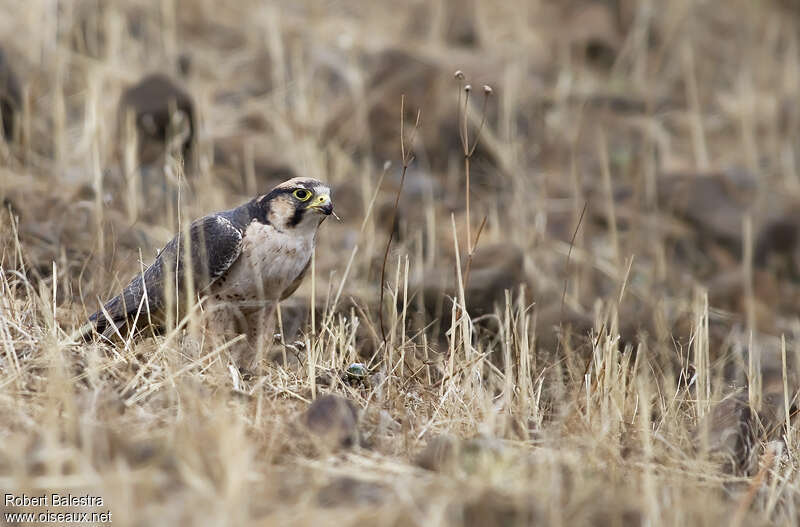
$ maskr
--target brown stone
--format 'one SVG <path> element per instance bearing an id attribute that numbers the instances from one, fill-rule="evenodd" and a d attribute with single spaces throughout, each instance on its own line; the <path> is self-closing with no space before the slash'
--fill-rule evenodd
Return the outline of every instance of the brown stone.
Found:
<path id="1" fill-rule="evenodd" d="M 465 290 L 465 294 L 468 312 L 474 317 L 492 313 L 497 305 L 504 306 L 506 289 L 516 294 L 520 286 L 528 283 L 524 270 L 524 253 L 519 247 L 509 244 L 497 244 L 478 247 L 470 266 L 469 278 Z M 455 275 L 455 264 L 427 272 L 421 282 L 412 287 L 422 290 L 426 310 L 429 315 L 449 320 L 450 299 L 459 296 Z M 466 275 L 467 261 L 461 257 L 462 277 Z"/>
<path id="2" fill-rule="evenodd" d="M 340 448 L 349 448 L 359 443 L 358 419 L 358 412 L 355 406 L 350 400 L 336 395 L 329 394 L 318 397 L 309 407 L 302 418 L 304 424 L 323 448 L 333 449 Z"/>

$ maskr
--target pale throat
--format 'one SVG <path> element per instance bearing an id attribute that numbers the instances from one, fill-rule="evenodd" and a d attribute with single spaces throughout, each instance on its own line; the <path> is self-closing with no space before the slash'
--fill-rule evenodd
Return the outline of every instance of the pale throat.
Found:
<path id="1" fill-rule="evenodd" d="M 283 240 L 283 243 L 292 242 L 299 243 L 304 246 L 314 247 L 319 226 L 325 217 L 309 211 L 304 216 L 301 222 L 294 226 L 289 227 L 279 215 L 274 221 L 271 217 L 272 213 L 268 216 L 269 222 L 267 225 L 254 220 L 246 229 L 245 239 L 249 239 L 254 242 L 257 239 L 263 240 L 267 236 L 274 240 Z"/>
<path id="2" fill-rule="evenodd" d="M 320 225 L 325 218 L 325 216 L 310 210 L 307 210 L 301 222 L 290 229 L 303 237 L 308 237 L 315 238 L 317 232 Z"/>

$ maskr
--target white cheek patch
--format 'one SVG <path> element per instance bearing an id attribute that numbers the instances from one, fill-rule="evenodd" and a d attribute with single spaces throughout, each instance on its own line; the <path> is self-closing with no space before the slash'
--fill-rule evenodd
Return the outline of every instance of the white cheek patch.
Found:
<path id="1" fill-rule="evenodd" d="M 284 199 L 274 199 L 270 205 L 271 213 L 274 214 L 273 218 L 279 220 L 278 223 L 282 224 L 290 218 L 294 213 L 295 208 L 293 204 Z"/>

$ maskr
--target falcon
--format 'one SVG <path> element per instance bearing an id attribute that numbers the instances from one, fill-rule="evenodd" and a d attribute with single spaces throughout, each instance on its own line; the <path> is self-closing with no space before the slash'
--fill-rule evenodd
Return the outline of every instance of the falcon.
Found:
<path id="1" fill-rule="evenodd" d="M 329 186 L 315 179 L 293 178 L 277 186 L 269 192 L 233 209 L 208 215 L 192 222 L 188 230 L 189 248 L 184 245 L 184 233 L 179 233 L 159 252 L 154 262 L 128 284 L 120 294 L 106 303 L 103 308 L 89 317 L 89 323 L 81 330 L 85 339 L 95 332 L 108 339 L 151 326 L 159 330 L 164 328 L 170 311 L 182 317 L 186 310 L 176 309 L 186 298 L 185 292 L 193 290 L 202 298 L 206 329 L 215 337 L 226 337 L 244 333 L 251 339 L 267 334 L 271 342 L 272 315 L 279 301 L 288 297 L 298 288 L 310 265 L 319 226 L 333 211 Z"/>

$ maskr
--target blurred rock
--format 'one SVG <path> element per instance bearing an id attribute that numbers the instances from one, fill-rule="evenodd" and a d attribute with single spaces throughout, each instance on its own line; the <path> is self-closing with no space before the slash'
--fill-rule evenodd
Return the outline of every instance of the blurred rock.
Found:
<path id="1" fill-rule="evenodd" d="M 414 236 L 425 227 L 425 206 L 433 207 L 438 203 L 442 203 L 448 196 L 443 196 L 441 185 L 426 172 L 409 166 L 402 189 L 400 187 L 400 175 L 396 173 L 387 176 L 384 180 L 372 212 L 372 217 L 380 230 L 388 233 L 393 230 L 396 241 L 404 239 L 407 234 Z M 364 208 L 363 199 L 354 199 L 361 198 L 356 188 L 336 192 L 348 201 L 341 206 L 342 213 L 350 217 L 361 213 Z M 395 201 L 398 191 L 401 192 L 395 217 Z"/>
<path id="2" fill-rule="evenodd" d="M 214 143 L 214 164 L 213 168 L 215 181 L 221 182 L 231 190 L 240 194 L 250 196 L 266 190 L 288 179 L 296 177 L 297 173 L 291 162 L 284 153 L 274 146 L 274 140 L 257 135 L 250 134 L 216 139 Z"/>
<path id="3" fill-rule="evenodd" d="M 425 447 L 417 456 L 415 460 L 416 465 L 427 470 L 434 471 L 440 471 L 454 466 L 456 457 L 460 446 L 458 438 L 450 435 L 438 435 L 429 439 Z"/>
<path id="4" fill-rule="evenodd" d="M 792 211 L 798 207 L 788 195 L 763 187 L 757 176 L 745 170 L 731 169 L 707 174 L 662 174 L 658 180 L 659 208 L 689 223 L 693 228 L 695 236 L 702 247 L 701 253 L 714 262 L 717 267 L 723 264 L 728 267 L 741 264 L 743 245 L 744 220 L 748 216 L 752 219 L 754 242 L 754 263 L 759 267 L 766 267 L 771 259 L 782 260 L 784 265 L 793 259 L 797 244 L 797 229 L 800 224 L 800 217 Z M 720 250 L 723 246 L 727 250 L 727 257 Z"/>
<path id="5" fill-rule="evenodd" d="M 753 274 L 753 293 L 752 304 L 750 304 L 745 285 L 745 279 L 742 268 L 738 267 L 729 271 L 721 272 L 710 280 L 708 286 L 710 303 L 716 307 L 732 311 L 738 314 L 741 320 L 747 320 L 749 310 L 752 308 L 754 327 L 758 332 L 771 335 L 778 335 L 787 331 L 784 321 L 775 316 L 776 312 L 793 312 L 799 308 L 800 289 L 794 281 L 787 280 L 785 274 L 775 270 L 755 268 Z"/>
<path id="6" fill-rule="evenodd" d="M 758 437 L 758 423 L 754 412 L 749 405 L 747 392 L 740 392 L 726 398 L 711 409 L 710 413 L 698 424 L 693 437 L 695 447 L 700 451 L 707 451 L 711 459 L 720 463 L 726 472 L 732 474 L 751 474 L 756 465 L 757 452 L 754 448 Z"/>
<path id="7" fill-rule="evenodd" d="M 382 503 L 388 497 L 388 490 L 385 486 L 375 482 L 362 480 L 347 476 L 338 477 L 319 490 L 317 497 L 319 504 L 324 507 L 343 507 L 355 505 L 376 505 Z"/>
<path id="8" fill-rule="evenodd" d="M 444 71 L 437 68 L 434 63 L 422 56 L 395 49 L 390 49 L 366 56 L 364 68 L 367 73 L 364 90 L 367 95 L 365 100 L 351 101 L 344 105 L 333 114 L 323 132 L 323 137 L 335 137 L 348 146 L 367 146 L 376 160 L 381 163 L 387 160 L 400 159 L 399 124 L 401 98 L 405 97 L 404 116 L 410 134 L 419 108 L 435 94 L 438 86 L 445 78 Z M 434 114 L 426 112 L 426 122 L 435 122 Z M 366 115 L 367 129 L 359 118 Z M 354 104 L 362 105 L 361 109 L 355 111 Z"/>
<path id="9" fill-rule="evenodd" d="M 545 306 L 537 301 L 536 313 L 537 327 L 542 329 L 537 330 L 537 348 L 552 351 L 558 348 L 559 340 L 571 335 L 582 337 L 587 337 L 593 327 L 593 318 L 589 314 L 581 312 L 565 303 L 562 309 L 560 299 L 548 302 Z"/>
<path id="10" fill-rule="evenodd" d="M 779 269 L 797 278 L 800 261 L 798 250 L 798 239 L 800 239 L 800 215 L 790 214 L 768 222 L 758 234 L 754 250 L 754 264 L 763 268 L 770 267 Z"/>
<path id="11" fill-rule="evenodd" d="M 7 141 L 13 140 L 15 136 L 15 128 L 18 123 L 18 117 L 22 108 L 22 95 L 17 77 L 2 48 L 0 48 L 0 118 L 2 118 L 2 128 L 3 134 Z"/>
<path id="12" fill-rule="evenodd" d="M 521 248 L 509 243 L 504 243 L 497 245 L 489 245 L 479 248 L 473 258 L 467 287 L 465 294 L 469 311 L 479 315 L 493 312 L 495 304 L 505 304 L 505 290 L 509 290 L 513 293 L 522 284 L 527 282 L 524 270 L 524 253 Z"/>
<path id="13" fill-rule="evenodd" d="M 545 0 L 537 4 L 537 9 L 533 10 L 530 24 L 549 49 L 570 49 L 575 59 L 603 70 L 611 69 L 629 28 L 621 29 L 620 10 L 612 5 L 616 0 L 607 1 L 601 0 Z M 557 60 L 557 54 L 551 54 L 551 60 Z"/>
<path id="14" fill-rule="evenodd" d="M 413 1 L 408 3 L 408 8 L 406 12 L 406 18 L 403 29 L 403 33 L 421 40 L 426 40 L 430 38 L 434 25 L 434 14 L 438 6 L 424 1 Z"/>
<path id="15" fill-rule="evenodd" d="M 577 46 L 588 63 L 607 69 L 612 67 L 616 58 L 617 51 L 622 42 L 622 38 L 618 31 L 614 14 L 608 5 L 598 2 L 580 2 L 569 15 L 567 26 L 564 31 L 574 46 Z"/>
<path id="16" fill-rule="evenodd" d="M 542 524 L 542 520 L 531 499 L 527 496 L 510 496 L 493 489 L 483 491 L 479 496 L 467 500 L 462 506 L 457 508 L 451 507 L 450 512 L 455 514 L 455 524 L 467 527 L 500 527 L 524 525 L 537 525 Z"/>
<path id="17" fill-rule="evenodd" d="M 195 130 L 195 121 L 194 104 L 191 97 L 170 78 L 162 74 L 156 73 L 147 76 L 124 92 L 119 103 L 119 121 L 120 135 L 125 145 L 127 112 L 133 112 L 138 141 L 139 159 L 140 164 L 151 164 L 164 154 L 167 141 L 176 141 L 183 153 L 184 159 L 188 161 Z"/>
<path id="18" fill-rule="evenodd" d="M 699 236 L 722 242 L 734 251 L 739 252 L 741 247 L 744 214 L 753 207 L 756 199 L 756 181 L 752 175 L 729 171 L 709 174 L 665 174 L 658 178 L 658 194 L 661 208 L 683 218 L 695 227 Z"/>
<path id="19" fill-rule="evenodd" d="M 661 310 L 638 298 L 632 296 L 625 299 L 618 307 L 616 322 L 608 321 L 617 327 L 603 326 L 604 332 L 615 331 L 619 337 L 618 347 L 622 351 L 628 346 L 635 350 L 638 344 L 644 340 L 655 342 L 673 342 L 673 338 L 679 340 L 684 336 L 675 320 L 667 319 Z M 562 305 L 560 298 L 537 300 L 536 314 L 537 326 L 537 347 L 552 350 L 557 348 L 559 340 L 568 337 L 583 339 L 589 338 L 600 328 L 595 323 L 595 315 L 592 311 L 580 310 L 566 302 Z"/>
<path id="20" fill-rule="evenodd" d="M 370 152 L 378 164 L 388 160 L 399 161 L 401 152 L 399 117 L 403 98 L 404 133 L 407 141 L 414 135 L 417 162 L 431 167 L 433 173 L 443 173 L 451 159 L 463 158 L 463 152 L 458 133 L 457 84 L 453 77 L 454 69 L 452 61 L 425 54 L 395 48 L 365 54 L 362 60 L 366 77 L 363 88 L 366 95 L 363 99 L 350 100 L 332 113 L 322 134 L 326 138 L 336 138 L 347 146 Z M 490 78 L 497 65 L 487 61 L 480 62 L 473 58 L 469 64 L 459 63 L 463 67 L 481 71 L 482 78 Z M 479 144 L 473 157 L 476 181 L 483 171 L 483 161 L 491 161 L 485 148 Z M 489 99 L 490 117 L 496 110 L 496 96 Z M 418 111 L 421 112 L 420 129 L 413 133 Z M 487 127 L 494 121 L 490 118 Z M 476 107 L 482 104 L 476 100 Z"/>
<path id="21" fill-rule="evenodd" d="M 448 44 L 472 48 L 480 46 L 480 39 L 475 0 L 446 0 L 443 4 L 443 13 L 442 17 L 444 26 L 444 39 Z"/>
<path id="22" fill-rule="evenodd" d="M 361 58 L 361 69 L 364 73 L 363 90 L 364 96 L 345 98 L 330 110 L 321 134 L 324 141 L 333 140 L 358 154 L 369 154 L 379 164 L 391 159 L 399 165 L 401 154 L 399 121 L 402 102 L 406 148 L 410 148 L 410 138 L 414 137 L 415 164 L 439 178 L 443 178 L 453 166 L 463 166 L 463 148 L 459 134 L 458 83 L 453 76 L 455 69 L 453 58 L 430 52 L 413 51 L 400 48 L 389 48 L 365 53 Z M 497 171 L 507 171 L 501 151 L 484 136 L 475 149 L 472 158 L 472 184 L 497 185 Z M 459 56 L 457 65 L 469 75 L 470 71 L 482 79 L 490 79 L 499 94 L 503 57 L 471 54 Z M 499 96 L 492 96 L 487 100 L 485 128 L 495 128 L 499 113 Z M 484 93 L 474 90 L 470 109 L 473 120 L 479 121 Z M 477 122 L 471 122 L 470 136 L 473 140 Z M 420 128 L 413 132 L 418 113 L 420 112 Z"/>
<path id="23" fill-rule="evenodd" d="M 505 306 L 505 290 L 510 290 L 514 295 L 518 290 L 520 285 L 528 283 L 524 268 L 524 252 L 518 247 L 509 243 L 480 246 L 473 257 L 468 282 L 465 291 L 467 308 L 471 316 L 475 317 L 494 312 L 495 305 Z M 458 297 L 458 292 L 455 275 L 455 263 L 451 266 L 442 266 L 427 272 L 420 282 L 411 286 L 411 291 L 421 291 L 427 313 L 433 318 L 441 317 L 449 323 L 451 304 L 450 298 Z M 462 273 L 466 273 L 466 260 L 462 257 L 461 263 Z"/>
<path id="24" fill-rule="evenodd" d="M 418 467 L 437 472 L 451 472 L 455 470 L 462 471 L 466 473 L 479 473 L 488 465 L 503 463 L 503 459 L 506 453 L 501 442 L 487 437 L 479 436 L 463 440 L 451 435 L 439 435 L 431 438 L 424 449 L 416 456 L 415 463 Z"/>
<path id="25" fill-rule="evenodd" d="M 355 405 L 349 400 L 337 395 L 328 394 L 319 397 L 309 406 L 302 419 L 308 430 L 315 436 L 316 442 L 327 449 L 348 448 L 359 444 L 358 418 L 358 412 Z"/>
<path id="26" fill-rule="evenodd" d="M 800 4 L 799 4 L 793 0 L 774 0 L 774 3 L 782 8 L 788 14 L 794 16 L 800 16 Z"/>
<path id="27" fill-rule="evenodd" d="M 234 24 L 228 19 L 219 19 L 207 16 L 203 9 L 176 9 L 177 21 L 180 26 L 180 33 L 185 39 L 204 43 L 214 49 L 230 54 L 240 51 L 247 45 L 247 35 L 241 30 L 241 26 Z"/>

